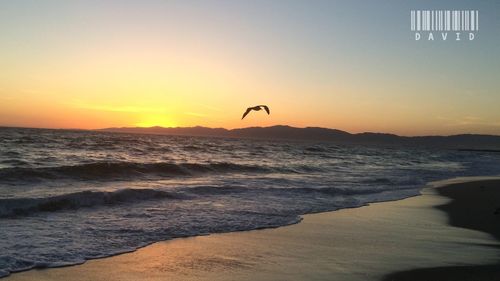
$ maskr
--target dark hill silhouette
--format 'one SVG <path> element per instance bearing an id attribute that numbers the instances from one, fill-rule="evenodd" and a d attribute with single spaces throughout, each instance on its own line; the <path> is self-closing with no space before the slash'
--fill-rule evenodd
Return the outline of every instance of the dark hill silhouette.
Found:
<path id="1" fill-rule="evenodd" d="M 490 135 L 468 134 L 445 136 L 424 136 L 408 137 L 391 134 L 366 132 L 364 133 L 352 134 L 341 130 L 315 127 L 300 128 L 281 125 L 267 127 L 252 127 L 228 130 L 223 128 L 191 127 L 178 127 L 174 128 L 154 127 L 145 128 L 143 127 L 129 127 L 100 129 L 99 131 L 127 133 L 157 134 L 166 135 L 201 136 L 239 138 L 278 139 L 318 141 L 329 141 L 341 143 L 350 143 L 373 144 L 385 145 L 389 146 L 394 145 L 410 145 L 434 147 L 441 147 L 475 151 L 480 150 L 491 152 L 500 152 L 500 136 Z"/>

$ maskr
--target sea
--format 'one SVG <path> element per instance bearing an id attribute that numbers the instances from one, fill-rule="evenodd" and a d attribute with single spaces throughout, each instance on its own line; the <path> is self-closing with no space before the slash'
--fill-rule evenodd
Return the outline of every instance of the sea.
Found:
<path id="1" fill-rule="evenodd" d="M 500 174 L 500 153 L 419 147 L 367 145 L 285 140 L 266 140 L 115 133 L 91 131 L 7 128 L 0 128 L 0 277 L 22 270 L 79 264 L 89 260 L 131 251 L 155 242 L 174 238 L 284 226 L 300 222 L 301 215 L 362 206 L 372 202 L 395 200 L 417 195 L 427 182 L 462 176 L 487 176 Z"/>

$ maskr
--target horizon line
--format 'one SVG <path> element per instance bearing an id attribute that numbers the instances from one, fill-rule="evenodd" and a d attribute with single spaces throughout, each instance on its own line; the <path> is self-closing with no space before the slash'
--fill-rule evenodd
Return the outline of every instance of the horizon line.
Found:
<path id="1" fill-rule="evenodd" d="M 222 127 L 210 127 L 198 125 L 192 126 L 180 126 L 170 127 L 158 126 L 160 125 L 146 127 L 138 126 L 128 126 L 116 127 L 96 128 L 91 129 L 77 128 L 60 128 L 38 127 L 30 127 L 18 126 L 4 125 L 0 124 L 0 128 L 7 128 L 30 129 L 53 130 L 64 130 L 87 131 L 102 131 L 112 129 L 147 129 L 156 128 L 169 129 L 190 128 L 194 128 L 198 127 L 212 129 L 223 129 L 228 131 L 241 129 L 258 128 L 283 127 L 287 127 L 299 129 L 314 128 L 333 130 L 341 131 L 352 135 L 365 134 L 367 133 L 378 134 L 392 135 L 400 137 L 446 137 L 462 135 L 490 136 L 500 137 L 500 134 L 494 134 L 474 133 L 466 132 L 454 134 L 444 135 L 437 134 L 429 135 L 401 135 L 393 133 L 382 132 L 366 131 L 357 133 L 353 133 L 348 131 L 335 128 L 322 127 L 318 126 L 313 126 L 299 127 L 287 125 L 280 124 L 268 126 L 254 126 L 234 128 L 230 129 Z M 145 134 L 155 134 L 153 133 L 149 133 L 145 132 Z"/>

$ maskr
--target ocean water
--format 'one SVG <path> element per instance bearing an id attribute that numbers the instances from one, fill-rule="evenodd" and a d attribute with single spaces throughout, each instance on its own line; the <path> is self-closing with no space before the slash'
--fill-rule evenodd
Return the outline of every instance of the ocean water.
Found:
<path id="1" fill-rule="evenodd" d="M 302 214 L 360 206 L 372 202 L 391 200 L 417 195 L 426 182 L 459 176 L 483 176 L 500 174 L 500 154 L 411 147 L 383 147 L 324 143 L 124 134 L 80 131 L 0 128 L 0 276 L 27 269 L 68 265 L 81 263 L 88 259 L 103 257 L 133 250 L 157 241 L 180 237 L 282 226 L 299 222 Z"/>

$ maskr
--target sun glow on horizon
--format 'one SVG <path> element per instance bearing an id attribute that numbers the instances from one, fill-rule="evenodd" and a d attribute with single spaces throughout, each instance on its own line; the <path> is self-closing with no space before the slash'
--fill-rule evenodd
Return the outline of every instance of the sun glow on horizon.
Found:
<path id="1" fill-rule="evenodd" d="M 141 118 L 141 121 L 138 122 L 134 124 L 134 126 L 139 127 L 153 127 L 157 126 L 164 127 L 178 127 L 178 123 L 174 120 L 166 116 L 146 116 Z"/>

